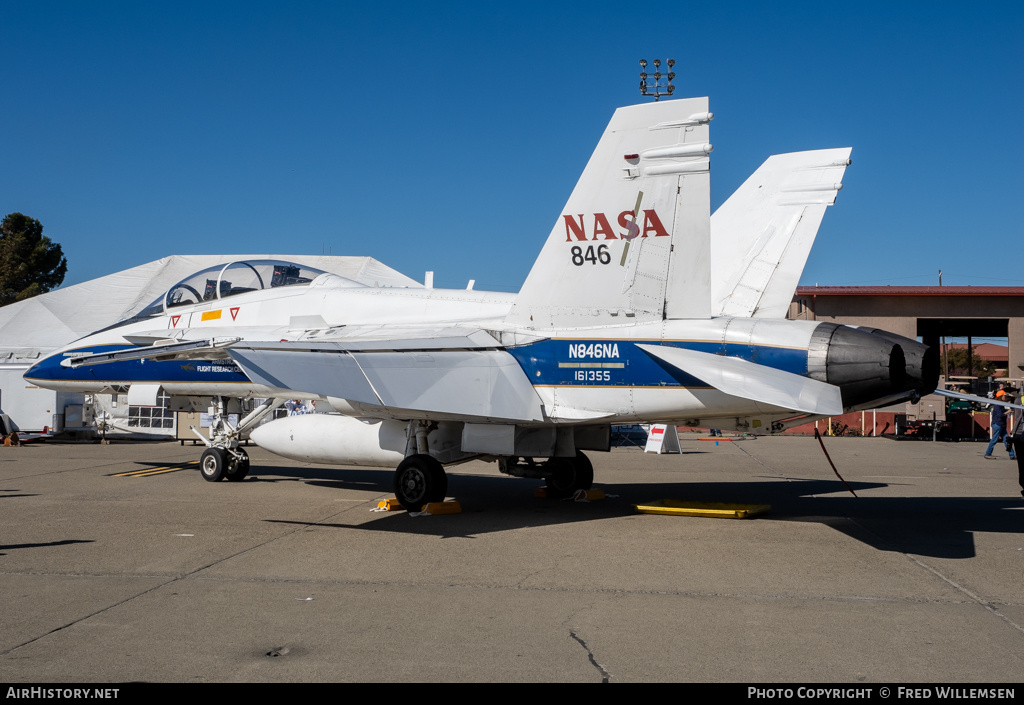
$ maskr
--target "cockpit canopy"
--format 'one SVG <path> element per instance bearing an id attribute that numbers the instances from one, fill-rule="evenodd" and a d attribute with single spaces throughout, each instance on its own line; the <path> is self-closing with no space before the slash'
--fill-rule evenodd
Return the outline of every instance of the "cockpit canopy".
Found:
<path id="1" fill-rule="evenodd" d="M 208 268 L 194 274 L 171 287 L 164 298 L 164 308 L 189 305 L 265 289 L 309 284 L 316 277 L 326 272 L 320 270 L 284 261 L 256 260 L 233 262 Z"/>
<path id="2" fill-rule="evenodd" d="M 132 318 L 142 318 L 161 314 L 174 307 L 192 305 L 206 301 L 218 300 L 244 293 L 280 287 L 309 285 L 314 279 L 327 273 L 322 270 L 290 262 L 273 260 L 249 260 L 216 265 L 195 273 L 172 286 L 165 295 L 148 306 Z M 359 284 L 352 282 L 355 287 Z"/>

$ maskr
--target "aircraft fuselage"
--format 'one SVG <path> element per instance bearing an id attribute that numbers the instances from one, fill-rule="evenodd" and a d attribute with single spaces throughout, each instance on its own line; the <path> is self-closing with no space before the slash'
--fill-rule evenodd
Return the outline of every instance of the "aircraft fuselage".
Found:
<path id="1" fill-rule="evenodd" d="M 343 335 L 346 341 L 400 338 L 403 327 L 435 326 L 441 332 L 454 321 L 491 332 L 501 353 L 513 358 L 543 404 L 544 423 L 622 423 L 760 416 L 766 422 L 793 414 L 791 410 L 724 393 L 698 377 L 650 355 L 639 345 L 660 345 L 745 361 L 794 375 L 832 382 L 824 367 L 830 342 L 817 366 L 822 368 L 815 378 L 815 336 L 822 338 L 822 325 L 816 322 L 724 317 L 696 320 L 667 320 L 553 331 L 543 337 L 536 332 L 502 328 L 513 295 L 462 290 L 339 288 L 312 286 L 296 291 L 260 291 L 168 310 L 146 319 L 129 322 L 83 338 L 43 360 L 25 374 L 26 379 L 47 388 L 84 392 L 124 391 L 130 384 L 159 384 L 171 395 L 201 396 L 327 398 L 350 413 L 344 398 L 319 391 L 280 387 L 250 378 L 225 351 L 208 355 L 209 359 L 129 360 L 79 367 L 68 366 L 70 358 L 127 348 L 134 344 L 233 337 L 246 341 L 328 342 Z M 893 344 L 878 339 L 879 350 L 861 350 L 871 383 L 871 398 L 884 398 L 903 369 L 891 371 Z M 459 418 L 443 412 L 417 414 L 383 404 L 378 407 L 363 400 L 355 406 L 358 413 L 389 418 Z"/>

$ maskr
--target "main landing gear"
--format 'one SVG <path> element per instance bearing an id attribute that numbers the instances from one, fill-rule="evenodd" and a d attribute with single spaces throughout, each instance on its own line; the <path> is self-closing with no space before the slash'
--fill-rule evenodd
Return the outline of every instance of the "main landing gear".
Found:
<path id="1" fill-rule="evenodd" d="M 275 409 L 284 404 L 285 399 L 269 399 L 241 420 L 236 428 L 231 425 L 226 412 L 228 397 L 214 397 L 214 418 L 210 428 L 210 439 L 205 438 L 195 427 L 189 427 L 207 446 L 200 459 L 200 468 L 202 477 L 209 482 L 218 482 L 224 479 L 237 482 L 245 479 L 249 472 L 250 462 L 246 451 L 239 446 L 239 439 Z"/>
<path id="2" fill-rule="evenodd" d="M 578 450 L 574 457 L 555 457 L 539 463 L 530 458 L 500 458 L 499 469 L 503 474 L 545 480 L 548 497 L 559 499 L 572 496 L 579 490 L 592 488 L 594 472 L 590 459 Z M 442 502 L 446 498 L 448 485 L 446 474 L 441 463 L 427 453 L 418 453 L 407 456 L 399 465 L 394 476 L 394 492 L 399 502 L 407 511 L 418 512 L 429 502 Z"/>
<path id="3" fill-rule="evenodd" d="M 441 463 L 427 454 L 415 454 L 407 457 L 399 464 L 394 477 L 394 490 L 397 499 L 406 510 L 412 512 L 421 511 L 424 505 L 431 502 L 443 502 L 447 493 L 447 478 Z"/>
<path id="4" fill-rule="evenodd" d="M 582 452 L 578 451 L 574 458 L 552 458 L 542 465 L 546 467 L 549 474 L 545 477 L 546 488 L 549 497 L 560 499 L 572 496 L 579 490 L 592 488 L 594 472 L 591 461 Z"/>
<path id="5" fill-rule="evenodd" d="M 429 454 L 428 435 L 435 426 L 428 421 L 409 421 L 406 432 L 406 458 L 399 464 L 394 477 L 394 490 L 397 499 L 408 512 L 419 512 L 426 503 L 443 501 L 447 492 L 447 480 L 442 464 Z M 503 473 L 519 477 L 526 477 L 545 480 L 549 497 L 560 498 L 571 496 L 578 490 L 591 488 L 593 481 L 593 466 L 585 455 L 577 450 L 574 457 L 555 457 L 539 464 L 532 458 L 503 457 L 498 460 L 499 470 Z"/>
<path id="6" fill-rule="evenodd" d="M 560 499 L 571 496 L 581 489 L 591 489 L 593 482 L 594 471 L 590 460 L 578 449 L 574 457 L 554 457 L 539 463 L 532 458 L 503 458 L 499 460 L 499 469 L 502 473 L 514 476 L 544 480 L 549 497 Z"/>
<path id="7" fill-rule="evenodd" d="M 447 493 L 447 478 L 441 463 L 429 454 L 428 435 L 436 426 L 431 421 L 409 421 L 406 431 L 406 457 L 399 465 L 395 472 L 393 488 L 399 502 L 408 512 L 420 512 L 426 503 L 444 501 Z"/>

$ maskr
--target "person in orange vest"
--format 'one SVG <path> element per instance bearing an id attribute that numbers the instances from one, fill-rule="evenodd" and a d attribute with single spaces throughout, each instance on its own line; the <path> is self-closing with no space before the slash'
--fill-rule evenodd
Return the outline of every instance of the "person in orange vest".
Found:
<path id="1" fill-rule="evenodd" d="M 1007 407 L 997 404 L 993 408 L 991 414 L 991 439 L 985 453 L 985 459 L 991 459 L 993 448 L 1002 440 L 1011 460 L 1016 458 L 1011 442 L 1011 436 L 1006 433 L 1007 423 Z M 1012 403 L 1013 396 L 1001 388 L 995 395 L 997 401 Z"/>

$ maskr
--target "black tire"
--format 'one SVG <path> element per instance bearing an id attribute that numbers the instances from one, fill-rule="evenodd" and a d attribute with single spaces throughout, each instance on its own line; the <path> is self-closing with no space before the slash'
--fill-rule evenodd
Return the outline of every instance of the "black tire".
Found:
<path id="1" fill-rule="evenodd" d="M 239 448 L 235 451 L 240 457 L 234 457 L 229 454 L 227 461 L 226 477 L 228 481 L 241 481 L 245 479 L 248 474 L 250 467 L 250 462 L 247 454 L 243 449 Z"/>
<path id="2" fill-rule="evenodd" d="M 577 451 L 577 455 L 573 458 L 558 457 L 549 459 L 545 464 L 547 470 L 551 473 L 545 480 L 549 497 L 561 499 L 572 495 L 580 489 L 588 489 L 592 488 L 594 472 L 592 464 L 582 452 Z"/>
<path id="3" fill-rule="evenodd" d="M 447 477 L 440 463 L 429 455 L 418 454 L 407 457 L 397 468 L 394 479 L 394 490 L 397 499 L 407 511 L 414 512 L 421 511 L 424 505 L 430 502 L 443 501 L 447 493 Z"/>
<path id="4" fill-rule="evenodd" d="M 577 478 L 578 485 L 577 489 L 591 489 L 593 485 L 594 473 L 593 465 L 587 456 L 582 452 L 577 450 L 575 461 L 577 466 Z"/>
<path id="5" fill-rule="evenodd" d="M 204 479 L 210 482 L 220 482 L 225 476 L 227 468 L 227 454 L 225 450 L 217 448 L 209 448 L 203 452 L 200 462 L 200 471 Z"/>

